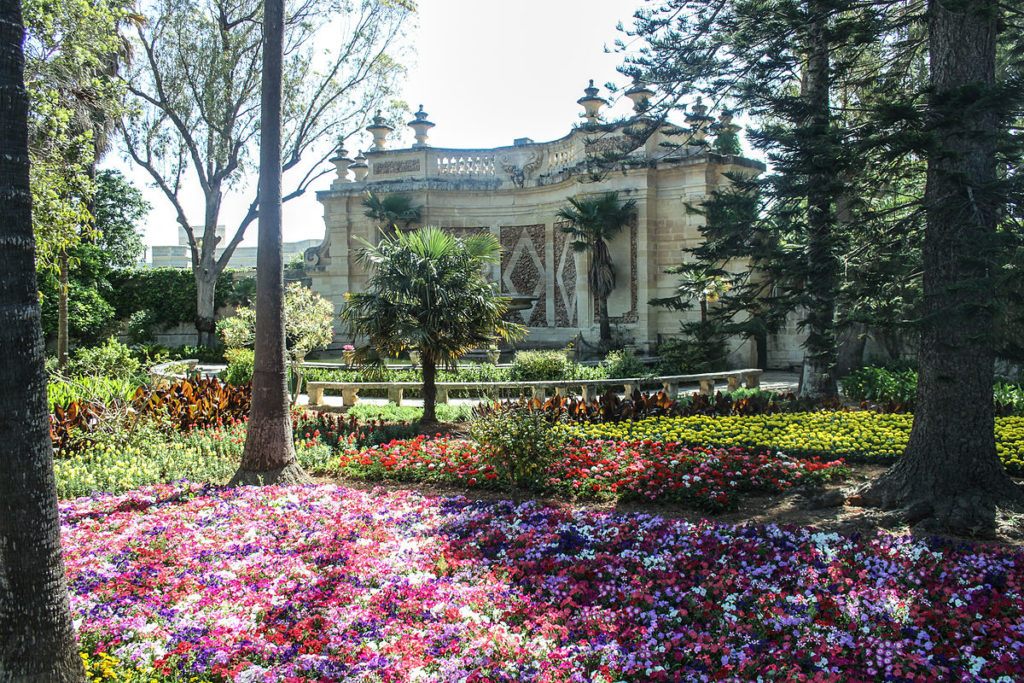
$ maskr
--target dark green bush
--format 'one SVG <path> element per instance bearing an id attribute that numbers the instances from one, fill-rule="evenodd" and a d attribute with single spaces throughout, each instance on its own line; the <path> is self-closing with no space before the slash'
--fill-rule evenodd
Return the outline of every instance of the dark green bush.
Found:
<path id="1" fill-rule="evenodd" d="M 854 371 L 841 379 L 840 384 L 845 395 L 852 400 L 911 405 L 916 398 L 917 372 L 911 369 L 891 370 L 881 367 L 867 366 Z"/>
<path id="2" fill-rule="evenodd" d="M 166 326 L 194 322 L 196 315 L 196 288 L 194 276 L 190 269 L 159 268 L 113 271 L 108 278 L 112 286 L 111 291 L 106 295 L 115 312 L 118 319 L 125 320 L 138 311 L 153 311 L 154 323 Z M 252 276 L 242 277 L 239 282 L 235 283 L 235 271 L 231 270 L 222 273 L 218 278 L 215 291 L 215 307 L 241 304 L 235 296 L 245 296 L 249 289 L 241 283 Z"/>
<path id="3" fill-rule="evenodd" d="M 657 352 L 662 359 L 658 369 L 658 374 L 665 375 L 692 374 L 722 370 L 726 365 L 727 348 L 724 342 L 719 340 L 711 340 L 703 343 L 690 339 L 673 338 L 662 342 L 658 347 Z"/>

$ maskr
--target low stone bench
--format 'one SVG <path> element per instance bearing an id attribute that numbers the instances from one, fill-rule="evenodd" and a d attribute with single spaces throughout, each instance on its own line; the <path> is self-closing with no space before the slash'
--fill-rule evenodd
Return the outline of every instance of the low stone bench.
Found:
<path id="1" fill-rule="evenodd" d="M 716 380 L 726 380 L 730 391 L 738 389 L 741 379 L 749 389 L 759 387 L 762 369 L 744 369 L 718 372 L 645 378 L 635 378 L 517 382 L 436 382 L 438 403 L 447 404 L 450 390 L 476 390 L 494 400 L 498 399 L 499 389 L 514 389 L 529 390 L 532 397 L 542 400 L 546 399 L 549 391 L 554 391 L 555 395 L 564 396 L 569 389 L 579 388 L 584 401 L 610 387 L 623 386 L 628 395 L 636 388 L 660 385 L 667 394 L 674 396 L 681 384 L 699 383 L 701 394 L 712 395 Z M 358 400 L 358 391 L 365 389 L 383 389 L 387 391 L 388 400 L 400 406 L 405 389 L 422 389 L 422 382 L 363 382 L 311 381 L 306 384 L 309 407 L 322 406 L 324 389 L 341 389 L 344 406 L 353 406 Z"/>

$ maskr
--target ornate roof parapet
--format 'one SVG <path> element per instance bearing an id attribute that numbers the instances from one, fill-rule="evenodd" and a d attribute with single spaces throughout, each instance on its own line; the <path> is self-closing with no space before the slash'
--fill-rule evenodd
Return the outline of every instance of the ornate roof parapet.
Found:
<path id="1" fill-rule="evenodd" d="M 692 113 L 687 115 L 685 119 L 687 123 L 691 125 L 691 144 L 700 145 L 705 145 L 709 126 L 714 121 L 713 117 L 707 115 L 708 107 L 703 104 L 701 97 L 697 97 L 696 101 L 692 108 Z"/>
<path id="2" fill-rule="evenodd" d="M 337 176 L 334 182 L 335 184 L 352 182 L 349 172 L 353 160 L 347 157 L 347 151 L 344 147 L 342 142 L 339 142 L 336 155 L 332 158 L 328 160 L 336 166 Z"/>
<path id="3" fill-rule="evenodd" d="M 369 151 L 372 152 L 380 152 L 386 150 L 387 146 L 387 135 L 395 129 L 387 124 L 385 118 L 381 115 L 381 110 L 377 110 L 376 114 L 372 120 L 372 124 L 365 129 L 373 135 L 373 143 Z"/>
<path id="4" fill-rule="evenodd" d="M 419 104 L 419 109 L 414 115 L 414 119 L 406 124 L 413 129 L 416 141 L 413 145 L 413 148 L 418 148 L 429 147 L 428 136 L 428 130 L 436 125 L 427 119 L 427 114 L 423 109 L 423 105 Z"/>
<path id="5" fill-rule="evenodd" d="M 369 171 L 369 167 L 366 158 L 362 152 L 360 152 L 352 164 L 347 167 L 352 171 L 355 177 L 355 182 L 363 182 L 365 179 Z"/>
<path id="6" fill-rule="evenodd" d="M 599 89 L 595 87 L 593 79 L 590 79 L 588 87 L 584 89 L 585 96 L 577 101 L 585 110 L 582 116 L 586 118 L 586 125 L 595 125 L 599 123 L 599 111 L 601 107 L 607 105 L 608 101 L 602 98 L 598 97 Z"/>
<path id="7" fill-rule="evenodd" d="M 644 114 L 650 106 L 650 99 L 657 93 L 635 79 L 632 87 L 623 94 L 633 102 L 634 112 L 638 115 Z"/>

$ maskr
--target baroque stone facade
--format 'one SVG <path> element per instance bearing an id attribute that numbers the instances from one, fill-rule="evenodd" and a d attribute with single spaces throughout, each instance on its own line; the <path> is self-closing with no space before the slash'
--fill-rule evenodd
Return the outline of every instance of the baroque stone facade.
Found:
<path id="1" fill-rule="evenodd" d="M 673 133 L 669 128 L 637 148 L 620 125 L 584 125 L 559 140 L 540 144 L 523 138 L 510 147 L 465 150 L 419 147 L 366 153 L 370 173 L 355 183 L 339 162 L 339 175 L 330 188 L 317 194 L 325 210 L 326 234 L 322 244 L 306 252 L 306 265 L 316 290 L 342 308 L 345 292 L 361 290 L 367 279 L 354 257 L 361 240 L 376 241 L 378 230 L 361 205 L 365 192 L 406 194 L 423 211 L 420 225 L 435 224 L 462 236 L 486 229 L 500 241 L 503 249 L 500 265 L 493 266 L 489 275 L 500 284 L 503 292 L 534 297 L 530 307 L 516 314 L 529 331 L 520 347 L 563 346 L 580 332 L 589 343 L 598 338 L 598 319 L 588 285 L 589 254 L 575 252 L 556 215 L 568 198 L 617 191 L 622 200 L 637 200 L 637 220 L 608 244 L 617 273 L 617 287 L 609 298 L 609 314 L 621 333 L 643 347 L 654 347 L 661 338 L 679 334 L 683 314 L 647 304 L 651 298 L 670 296 L 678 285 L 678 276 L 663 272 L 682 261 L 682 249 L 698 244 L 701 217 L 687 212 L 686 205 L 697 202 L 728 181 L 726 173 L 760 174 L 764 165 L 744 158 L 716 154 L 703 145 L 664 145 Z M 735 341 L 729 364 L 746 367 L 758 361 L 752 343 Z M 606 164 L 609 150 L 626 155 L 597 176 L 593 175 L 600 162 Z M 789 349 L 770 349 L 770 358 L 790 358 Z M 347 343 L 347 332 L 339 329 L 338 344 Z M 778 339 L 791 346 L 799 339 Z"/>

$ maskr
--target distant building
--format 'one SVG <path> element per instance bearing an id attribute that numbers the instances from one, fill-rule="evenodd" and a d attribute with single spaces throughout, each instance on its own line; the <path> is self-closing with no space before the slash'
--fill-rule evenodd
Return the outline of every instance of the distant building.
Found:
<path id="1" fill-rule="evenodd" d="M 151 259 L 148 265 L 153 268 L 191 268 L 191 258 L 187 235 L 184 228 L 178 227 L 178 245 L 155 245 L 150 248 Z M 256 268 L 257 246 L 238 246 L 234 251 L 228 264 L 229 269 L 252 269 Z M 301 257 L 307 249 L 319 245 L 322 240 L 314 239 L 292 242 L 284 242 L 283 247 L 283 256 L 285 264 L 296 257 Z M 220 244 L 226 243 L 226 227 L 218 224 L 216 232 Z M 216 257 L 220 259 L 223 249 L 216 249 Z M 201 234 L 202 228 L 198 226 L 194 228 L 197 234 Z"/>

